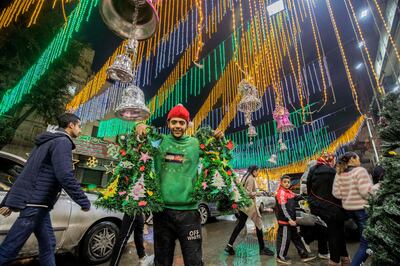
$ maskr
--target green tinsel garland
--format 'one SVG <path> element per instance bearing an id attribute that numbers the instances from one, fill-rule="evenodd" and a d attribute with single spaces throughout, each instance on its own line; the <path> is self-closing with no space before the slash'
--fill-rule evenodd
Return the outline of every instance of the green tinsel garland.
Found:
<path id="1" fill-rule="evenodd" d="M 162 210 L 163 202 L 161 198 L 160 187 L 159 183 L 155 176 L 153 165 L 153 160 L 152 155 L 157 147 L 151 140 L 156 139 L 158 135 L 149 128 L 147 136 L 141 139 L 135 135 L 135 126 L 129 135 L 119 137 L 118 141 L 120 146 L 119 163 L 115 169 L 112 177 L 107 187 L 99 197 L 95 204 L 97 206 L 116 211 L 120 211 L 133 216 L 137 214 L 145 213 L 158 212 Z"/>
<path id="2" fill-rule="evenodd" d="M 160 184 L 154 172 L 153 161 L 152 157 L 158 147 L 160 140 L 160 136 L 149 128 L 147 136 L 141 140 L 136 137 L 134 126 L 131 134 L 119 137 L 120 152 L 118 158 L 120 160 L 107 187 L 99 197 L 95 204 L 96 206 L 105 208 L 111 210 L 124 212 L 129 215 L 134 215 L 138 213 L 143 213 L 158 212 L 162 210 L 163 202 L 160 195 Z M 209 128 L 204 128 L 199 130 L 196 134 L 200 144 L 200 148 L 204 155 L 201 160 L 202 168 L 201 174 L 196 182 L 195 187 L 194 197 L 197 201 L 216 202 L 218 207 L 221 212 L 227 212 L 233 209 L 240 209 L 251 205 L 251 201 L 244 189 L 236 180 L 237 176 L 233 169 L 228 163 L 232 158 L 231 151 L 234 147 L 232 141 L 228 141 L 224 139 L 217 140 L 213 135 L 213 131 Z M 143 161 L 144 155 L 150 158 L 145 162 Z"/>
<path id="3" fill-rule="evenodd" d="M 232 158 L 232 150 L 234 147 L 232 141 L 224 139 L 216 139 L 213 135 L 213 131 L 208 126 L 197 131 L 196 136 L 200 144 L 200 149 L 204 152 L 201 161 L 202 167 L 201 174 L 196 183 L 195 188 L 195 199 L 210 202 L 216 202 L 218 209 L 222 212 L 227 212 L 233 209 L 240 209 L 251 205 L 252 203 L 250 199 L 241 184 L 237 182 L 237 176 L 234 170 L 228 163 Z"/>

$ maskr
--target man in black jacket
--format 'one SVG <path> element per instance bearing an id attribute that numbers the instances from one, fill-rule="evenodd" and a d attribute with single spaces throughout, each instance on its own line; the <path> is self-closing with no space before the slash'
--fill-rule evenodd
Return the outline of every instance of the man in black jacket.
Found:
<path id="1" fill-rule="evenodd" d="M 75 147 L 72 138 L 76 138 L 81 132 L 80 118 L 73 114 L 65 113 L 58 118 L 59 129 L 53 132 L 46 132 L 38 136 L 35 141 L 36 146 L 30 155 L 26 164 L 23 170 L 1 204 L 0 214 L 7 216 L 11 214 L 11 211 L 20 211 L 19 216 L 9 231 L 4 241 L 0 246 L 0 266 L 5 265 L 15 259 L 23 245 L 33 232 L 38 240 L 39 248 L 39 259 L 41 265 L 55 265 L 55 252 L 56 242 L 49 214 L 55 203 L 62 188 L 79 205 L 83 211 L 89 211 L 91 204 L 74 176 L 72 160 L 72 151 Z"/>

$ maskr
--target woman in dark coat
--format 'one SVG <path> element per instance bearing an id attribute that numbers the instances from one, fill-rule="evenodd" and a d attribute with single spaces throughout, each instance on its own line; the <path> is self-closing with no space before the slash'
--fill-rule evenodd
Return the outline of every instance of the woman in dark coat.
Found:
<path id="1" fill-rule="evenodd" d="M 330 254 L 330 258 L 329 265 L 349 265 L 350 261 L 346 247 L 344 232 L 345 213 L 342 207 L 341 201 L 332 195 L 332 188 L 336 172 L 334 168 L 335 158 L 333 154 L 328 153 L 324 153 L 317 159 L 317 165 L 310 169 L 309 175 L 307 181 L 308 200 L 312 214 L 319 216 L 323 220 L 325 221 L 328 227 L 328 242 Z"/>

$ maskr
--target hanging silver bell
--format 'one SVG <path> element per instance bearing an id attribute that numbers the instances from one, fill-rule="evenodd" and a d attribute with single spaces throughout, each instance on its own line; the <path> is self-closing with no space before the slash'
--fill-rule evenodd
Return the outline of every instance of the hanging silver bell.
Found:
<path id="1" fill-rule="evenodd" d="M 272 164 L 277 164 L 277 155 L 274 154 L 273 153 L 268 161 L 269 162 Z"/>
<path id="2" fill-rule="evenodd" d="M 250 95 L 242 98 L 238 105 L 238 110 L 244 112 L 254 112 L 260 109 L 261 107 L 261 102 L 259 98 L 255 96 L 251 95 Z"/>
<path id="3" fill-rule="evenodd" d="M 238 110 L 242 112 L 254 112 L 261 108 L 261 101 L 257 88 L 246 80 L 244 79 L 239 83 L 238 88 L 239 95 L 241 96 L 241 99 L 238 105 Z"/>
<path id="4" fill-rule="evenodd" d="M 151 0 L 101 0 L 99 8 L 101 16 L 103 20 L 110 30 L 122 38 L 127 39 L 132 37 L 140 41 L 150 38 L 156 31 L 159 20 L 157 12 Z M 136 26 L 133 33 L 130 31 L 132 30 L 133 14 L 137 11 L 137 19 Z"/>
<path id="5" fill-rule="evenodd" d="M 122 119 L 132 121 L 144 121 L 150 117 L 150 110 L 146 105 L 143 91 L 138 87 L 134 85 L 130 85 L 124 90 L 121 103 L 116 109 L 116 116 Z"/>
<path id="6" fill-rule="evenodd" d="M 286 151 L 288 149 L 285 143 L 283 142 L 281 142 L 280 145 L 280 151 Z"/>
<path id="7" fill-rule="evenodd" d="M 256 130 L 254 126 L 250 124 L 249 128 L 248 129 L 248 136 L 249 138 L 253 138 L 257 136 L 257 134 Z"/>
<path id="8" fill-rule="evenodd" d="M 112 66 L 107 69 L 107 77 L 112 80 L 117 81 L 119 81 L 123 83 L 127 83 L 132 81 L 134 77 L 133 73 L 132 72 L 132 62 L 130 58 L 130 57 L 125 54 L 121 55 L 117 55 L 117 56 Z"/>

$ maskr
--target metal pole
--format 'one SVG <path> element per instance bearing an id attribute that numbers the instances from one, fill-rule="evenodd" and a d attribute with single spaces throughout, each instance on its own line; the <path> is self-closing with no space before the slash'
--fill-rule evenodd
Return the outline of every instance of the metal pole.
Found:
<path id="1" fill-rule="evenodd" d="M 374 152 L 376 158 L 376 162 L 379 163 L 379 155 L 376 148 L 375 141 L 373 137 L 369 122 L 370 119 L 373 119 L 371 118 L 366 117 L 366 122 L 368 130 L 369 136 L 371 140 Z"/>

